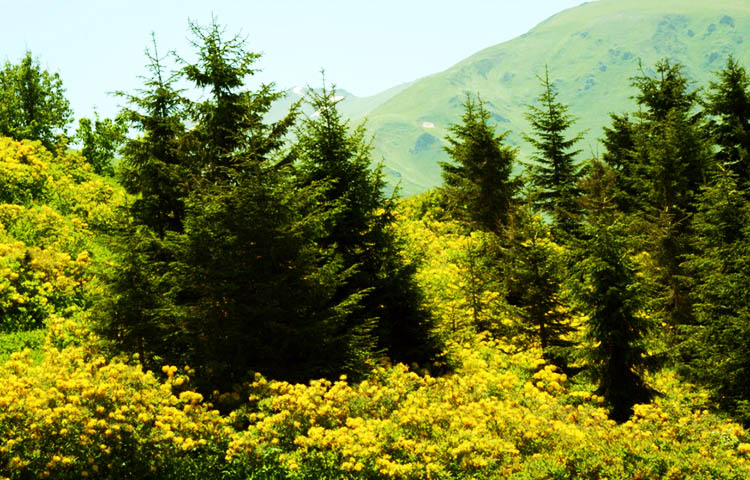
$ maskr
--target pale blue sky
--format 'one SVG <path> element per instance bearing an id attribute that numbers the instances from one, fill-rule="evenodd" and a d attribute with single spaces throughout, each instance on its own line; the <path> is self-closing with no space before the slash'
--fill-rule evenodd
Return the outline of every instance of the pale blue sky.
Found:
<path id="1" fill-rule="evenodd" d="M 16 62 L 27 47 L 40 59 L 42 66 L 61 74 L 71 104 L 77 116 L 90 116 L 94 106 L 104 116 L 115 114 L 119 100 L 106 93 L 117 90 L 132 91 L 141 85 L 138 76 L 145 73 L 144 49 L 150 44 L 150 32 L 155 32 L 160 51 L 175 49 L 185 57 L 193 52 L 187 43 L 187 18 L 207 24 L 213 12 L 230 33 L 241 33 L 247 37 L 249 49 L 264 54 L 258 64 L 263 71 L 257 80 L 276 83 L 279 89 L 318 84 L 322 67 L 329 81 L 359 96 L 372 95 L 393 86 L 441 71 L 480 50 L 523 34 L 541 21 L 565 9 L 582 4 L 584 0 L 316 0 L 237 0 L 233 1 L 163 0 L 96 1 L 90 0 L 0 0 L 3 22 L 0 32 L 0 60 Z"/>

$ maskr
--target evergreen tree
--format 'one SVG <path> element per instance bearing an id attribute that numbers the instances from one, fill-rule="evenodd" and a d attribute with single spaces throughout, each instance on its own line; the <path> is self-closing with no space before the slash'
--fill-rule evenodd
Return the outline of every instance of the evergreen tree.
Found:
<path id="1" fill-rule="evenodd" d="M 659 281 L 663 289 L 660 307 L 669 325 L 678 329 L 692 322 L 692 302 L 687 278 L 681 266 L 684 256 L 689 253 L 691 232 L 690 219 L 695 210 L 695 196 L 704 182 L 709 166 L 709 152 L 702 133 L 701 115 L 691 113 L 698 100 L 697 93 L 687 91 L 687 82 L 679 65 L 663 61 L 657 63 L 655 78 L 645 74 L 633 80 L 639 91 L 636 100 L 643 108 L 638 115 L 641 120 L 636 139 L 636 164 L 638 188 L 642 190 L 646 207 L 640 214 L 648 220 L 649 243 L 648 247 L 660 268 Z"/>
<path id="2" fill-rule="evenodd" d="M 361 371 L 367 356 L 362 353 L 367 336 L 366 328 L 357 325 L 344 329 L 352 312 L 357 309 L 362 295 L 358 290 L 337 297 L 352 271 L 339 256 L 331 254 L 324 241 L 330 214 L 324 207 L 324 197 L 317 184 L 295 189 L 286 141 L 296 113 L 294 109 L 282 120 L 268 125 L 263 120 L 278 94 L 268 84 L 253 92 L 244 87 L 248 77 L 253 74 L 257 54 L 246 52 L 244 40 L 238 37 L 224 38 L 222 29 L 214 22 L 206 28 L 191 24 L 199 59 L 181 69 L 185 78 L 206 95 L 190 109 L 195 127 L 184 136 L 183 146 L 194 169 L 185 203 L 185 233 L 177 238 L 177 256 L 172 265 L 170 292 L 184 350 L 180 358 L 200 367 L 197 382 L 202 391 L 216 388 L 225 390 L 245 379 L 250 370 L 260 371 L 271 377 L 300 382 L 321 376 L 332 377 L 348 371 Z"/>
<path id="3" fill-rule="evenodd" d="M 516 213 L 512 227 L 506 231 L 504 243 L 508 245 L 504 262 L 504 270 L 508 303 L 517 309 L 522 322 L 522 331 L 527 337 L 537 339 L 540 343 L 545 359 L 562 367 L 566 367 L 571 343 L 567 337 L 573 332 L 568 309 L 562 297 L 562 281 L 564 277 L 565 265 L 562 247 L 554 243 L 547 226 L 540 218 L 533 215 L 526 209 L 519 209 Z"/>
<path id="4" fill-rule="evenodd" d="M 707 113 L 712 117 L 708 124 L 713 142 L 718 148 L 716 155 L 716 160 L 737 174 L 739 184 L 744 187 L 750 186 L 750 80 L 745 69 L 730 56 L 724 69 L 718 73 L 718 82 L 710 82 L 710 91 L 707 96 Z"/>
<path id="5" fill-rule="evenodd" d="M 490 115 L 481 99 L 473 100 L 468 94 L 464 104 L 462 123 L 451 126 L 450 131 L 453 135 L 446 138 L 449 144 L 445 149 L 452 159 L 451 163 L 441 162 L 444 196 L 452 212 L 462 219 L 485 231 L 498 232 L 501 226 L 508 224 L 508 216 L 517 186 L 510 179 L 516 154 L 515 150 L 503 144 L 506 134 L 496 135 L 494 129 L 489 123 Z"/>
<path id="6" fill-rule="evenodd" d="M 362 296 L 358 291 L 335 297 L 352 271 L 322 243 L 331 214 L 320 206 L 325 203 L 320 184 L 295 189 L 285 141 L 295 111 L 274 125 L 262 122 L 277 94 L 268 85 L 253 93 L 244 87 L 257 55 L 246 52 L 241 38 L 222 39 L 222 30 L 214 23 L 207 28 L 191 25 L 198 48 L 198 62 L 181 69 L 181 77 L 165 76 L 157 53 L 150 54 L 152 76 L 140 96 L 127 96 L 135 108 L 125 111 L 126 118 L 144 133 L 126 144 L 121 174 L 128 191 L 138 195 L 131 209 L 133 221 L 120 238 L 120 264 L 110 276 L 110 287 L 99 314 L 99 330 L 120 349 L 139 354 L 142 362 L 151 369 L 165 363 L 192 365 L 196 370 L 195 384 L 202 392 L 225 391 L 248 378 L 249 371 L 260 371 L 272 377 L 300 381 L 361 369 L 366 359 L 358 342 L 368 334 L 360 328 L 342 328 Z M 191 79 L 197 89 L 208 91 L 199 103 L 191 103 L 171 87 L 177 78 Z M 194 124 L 188 132 L 183 126 L 186 120 Z"/>
<path id="7" fill-rule="evenodd" d="M 342 260 L 344 268 L 351 272 L 332 299 L 337 301 L 355 295 L 361 296 L 358 307 L 341 327 L 347 330 L 368 332 L 372 339 L 370 344 L 360 341 L 362 355 L 371 356 L 381 351 L 394 361 L 427 363 L 437 352 L 429 316 L 422 305 L 421 294 L 414 279 L 415 267 L 405 264 L 400 256 L 401 244 L 392 227 L 394 202 L 383 194 L 385 185 L 380 168 L 372 169 L 371 148 L 365 139 L 365 131 L 362 125 L 350 131 L 348 123 L 343 121 L 337 108 L 335 90 L 329 90 L 324 86 L 321 92 L 310 91 L 308 100 L 316 111 L 314 115 L 303 120 L 298 130 L 295 154 L 298 159 L 299 181 L 302 186 L 324 184 L 325 209 L 329 214 L 325 233 L 318 243 Z"/>
<path id="8" fill-rule="evenodd" d="M 166 73 L 154 39 L 152 50 L 146 50 L 150 77 L 144 79 L 145 86 L 134 95 L 119 93 L 132 106 L 123 110 L 121 118 L 138 132 L 138 136 L 127 140 L 122 149 L 123 158 L 118 166 L 120 181 L 127 191 L 135 196 L 115 237 L 113 248 L 119 257 L 116 266 L 101 273 L 107 287 L 96 305 L 95 316 L 97 330 L 116 350 L 137 353 L 143 366 L 158 369 L 160 359 L 173 359 L 183 349 L 174 342 L 179 333 L 171 295 L 174 285 L 170 280 L 172 265 L 176 258 L 175 235 L 183 233 L 185 213 L 184 198 L 187 193 L 190 172 L 180 146 L 185 130 L 184 100 L 173 85 L 177 77 Z"/>
<path id="9" fill-rule="evenodd" d="M 121 182 L 128 192 L 138 196 L 131 208 L 131 214 L 137 224 L 142 224 L 154 231 L 159 238 L 163 238 L 169 232 L 183 232 L 184 202 L 189 182 L 188 177 L 191 170 L 182 145 L 186 129 L 186 100 L 174 86 L 178 78 L 176 74 L 165 72 L 164 58 L 159 56 L 155 39 L 153 39 L 153 51 L 147 50 L 148 67 L 151 77 L 144 79 L 145 87 L 134 96 L 119 91 L 118 95 L 125 98 L 132 107 L 123 110 L 121 117 L 141 135 L 126 141 L 122 151 L 123 158 L 119 166 Z"/>
<path id="10" fill-rule="evenodd" d="M 52 150 L 60 137 L 65 137 L 72 115 L 68 100 L 64 97 L 65 91 L 59 74 L 46 71 L 41 68 L 38 61 L 33 58 L 30 51 L 26 51 L 25 55 L 18 64 L 14 65 L 7 61 L 0 73 L 0 135 L 21 139 L 39 140 L 48 149 Z"/>
<path id="11" fill-rule="evenodd" d="M 588 313 L 588 326 L 587 335 L 592 346 L 588 353 L 592 375 L 599 385 L 597 392 L 602 395 L 611 407 L 610 417 L 621 423 L 631 416 L 633 404 L 647 402 L 652 394 L 642 378 L 646 356 L 644 340 L 648 330 L 648 323 L 642 311 L 642 298 L 638 286 L 635 267 L 629 257 L 631 253 L 628 244 L 628 225 L 619 214 L 613 214 L 611 209 L 604 208 L 592 213 L 583 228 L 574 271 L 581 284 L 574 290 L 584 312 Z"/>
<path id="12" fill-rule="evenodd" d="M 527 116 L 533 131 L 533 135 L 524 135 L 525 139 L 535 148 L 535 153 L 531 158 L 534 162 L 527 164 L 530 185 L 533 190 L 532 194 L 535 207 L 551 216 L 557 233 L 568 235 L 575 233 L 577 222 L 578 210 L 576 198 L 580 195 L 576 184 L 582 173 L 574 159 L 581 150 L 572 150 L 573 146 L 582 138 L 582 132 L 571 138 L 566 138 L 565 133 L 572 125 L 574 120 L 567 112 L 568 106 L 557 102 L 557 93 L 549 79 L 548 69 L 540 80 L 543 90 L 538 99 L 539 106 L 530 106 Z"/>
<path id="13" fill-rule="evenodd" d="M 728 168 L 720 168 L 710 185 L 705 188 L 699 197 L 698 211 L 695 216 L 693 245 L 695 253 L 688 258 L 686 265 L 695 278 L 695 324 L 689 327 L 684 348 L 690 361 L 688 368 L 693 377 L 710 387 L 717 403 L 746 423 L 750 423 L 750 385 L 747 380 L 750 370 L 750 301 L 747 293 L 750 289 L 750 206 L 746 188 L 739 187 L 737 175 Z"/>
<path id="14" fill-rule="evenodd" d="M 611 127 L 604 127 L 604 137 L 602 141 L 605 148 L 602 159 L 605 163 L 614 172 L 613 201 L 619 210 L 626 213 L 632 213 L 642 211 L 646 208 L 646 202 L 643 183 L 639 180 L 643 179 L 643 172 L 636 160 L 636 139 L 639 126 L 633 122 L 627 114 L 623 115 L 610 114 L 611 122 Z"/>
<path id="15" fill-rule="evenodd" d="M 273 102 L 280 98 L 282 94 L 273 90 L 273 85 L 262 84 L 256 92 L 244 88 L 245 81 L 256 72 L 255 64 L 261 55 L 246 50 L 244 39 L 238 36 L 225 39 L 223 29 L 215 20 L 206 28 L 191 22 L 192 43 L 198 53 L 196 62 L 192 64 L 180 59 L 184 65 L 182 72 L 184 78 L 206 94 L 205 100 L 193 104 L 191 110 L 192 121 L 196 124 L 186 139 L 190 146 L 194 164 L 201 177 L 212 183 L 226 182 L 231 185 L 233 175 L 240 173 L 251 163 L 268 161 L 270 155 L 280 151 L 286 140 L 285 135 L 296 118 L 296 108 L 292 110 L 285 118 L 271 125 L 264 123 L 264 116 L 269 110 Z"/>
<path id="16" fill-rule="evenodd" d="M 324 235 L 327 213 L 319 207 L 325 200 L 316 185 L 305 188 L 295 188 L 288 169 L 252 158 L 241 172 L 232 175 L 233 186 L 204 184 L 187 201 L 186 233 L 180 242 L 177 261 L 173 263 L 174 302 L 180 321 L 179 341 L 184 349 L 179 359 L 198 367 L 197 384 L 202 391 L 225 390 L 248 379 L 248 371 L 258 371 L 272 378 L 301 382 L 320 377 L 335 377 L 342 373 L 362 370 L 367 357 L 362 354 L 362 342 L 367 340 L 368 329 L 347 324 L 361 297 L 358 292 L 337 297 L 341 285 L 349 276 L 340 259 L 321 248 L 318 242 Z"/>

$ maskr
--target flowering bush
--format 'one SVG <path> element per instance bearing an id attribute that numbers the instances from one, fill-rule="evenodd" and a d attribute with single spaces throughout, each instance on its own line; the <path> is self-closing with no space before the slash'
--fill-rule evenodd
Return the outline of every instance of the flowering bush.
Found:
<path id="1" fill-rule="evenodd" d="M 385 478 L 408 479 L 497 478 L 593 478 L 625 479 L 640 478 L 747 478 L 750 472 L 748 435 L 740 426 L 688 406 L 687 397 L 692 395 L 667 374 L 655 379 L 671 396 L 637 408 L 634 420 L 617 426 L 602 407 L 603 399 L 582 386 L 570 386 L 567 377 L 542 361 L 538 350 L 512 354 L 503 353 L 510 346 L 480 336 L 473 343 L 451 345 L 450 352 L 460 366 L 454 374 L 439 378 L 418 375 L 401 365 L 377 370 L 371 378 L 353 387 L 343 379 L 337 382 L 318 381 L 306 386 L 266 380 L 259 376 L 251 387 L 255 409 L 245 417 L 251 426 L 233 436 L 225 459 L 238 471 L 248 474 L 262 470 L 281 478 Z"/>
<path id="2" fill-rule="evenodd" d="M 177 367 L 165 367 L 166 381 L 160 383 L 152 373 L 115 361 L 107 363 L 103 358 L 89 355 L 83 348 L 69 348 L 62 351 L 48 349 L 42 364 L 34 365 L 27 352 L 14 354 L 0 369 L 0 436 L 3 440 L 0 450 L 0 474 L 10 478 L 181 478 L 220 478 L 219 464 L 223 459 L 229 432 L 226 419 L 202 401 L 202 395 L 189 391 L 179 391 L 179 385 L 187 380 L 177 373 Z"/>
<path id="3" fill-rule="evenodd" d="M 84 306 L 86 286 L 92 278 L 90 263 L 94 252 L 99 254 L 105 251 L 96 240 L 96 230 L 106 229 L 114 223 L 116 210 L 125 200 L 124 193 L 90 171 L 90 167 L 75 151 L 55 158 L 37 142 L 12 140 L 0 136 L 0 175 L 4 176 L 0 191 L 0 333 L 30 330 L 44 326 L 52 315 L 68 316 L 71 308 Z"/>

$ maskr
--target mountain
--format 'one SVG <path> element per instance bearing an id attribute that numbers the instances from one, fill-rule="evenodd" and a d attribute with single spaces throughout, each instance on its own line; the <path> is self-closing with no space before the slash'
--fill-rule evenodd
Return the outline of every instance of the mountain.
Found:
<path id="1" fill-rule="evenodd" d="M 553 16 L 522 36 L 479 52 L 445 71 L 390 90 L 372 99 L 357 99 L 352 105 L 373 107 L 368 113 L 352 107 L 352 119 L 368 117 L 368 129 L 373 136 L 376 160 L 383 158 L 390 181 L 401 184 L 402 195 L 416 193 L 441 183 L 439 161 L 447 158 L 442 149 L 448 126 L 459 121 L 466 92 L 479 93 L 488 104 L 499 131 L 511 131 L 507 139 L 519 147 L 521 159 L 530 153 L 520 134 L 530 130 L 524 115 L 541 91 L 538 78 L 547 66 L 559 94 L 558 100 L 570 105 L 570 113 L 578 119 L 571 132 L 586 131 L 580 159 L 601 153 L 599 142 L 602 126 L 609 124 L 608 113 L 633 111 L 635 107 L 630 79 L 640 73 L 639 63 L 647 74 L 659 59 L 668 58 L 684 65 L 686 74 L 696 87 L 707 85 L 731 54 L 742 64 L 750 67 L 750 3 L 746 0 L 715 0 L 708 2 L 681 0 L 599 0 L 570 9 Z"/>
<path id="2" fill-rule="evenodd" d="M 374 95 L 366 97 L 359 97 L 344 89 L 338 88 L 335 89 L 335 96 L 341 100 L 337 103 L 337 107 L 342 114 L 356 123 L 365 119 L 367 115 L 381 105 L 411 86 L 412 82 L 396 86 Z M 294 87 L 283 92 L 284 96 L 279 100 L 274 103 L 268 114 L 269 120 L 277 120 L 282 118 L 289 110 L 292 104 L 303 99 L 308 89 L 307 87 Z M 310 106 L 302 102 L 302 114 L 311 115 L 314 113 Z"/>

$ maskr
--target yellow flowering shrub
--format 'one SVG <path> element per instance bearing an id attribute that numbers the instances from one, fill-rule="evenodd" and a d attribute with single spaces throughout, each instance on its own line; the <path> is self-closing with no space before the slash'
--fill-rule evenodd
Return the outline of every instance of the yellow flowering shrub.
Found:
<path id="1" fill-rule="evenodd" d="M 176 367 L 166 367 L 167 381 L 159 382 L 152 373 L 116 361 L 108 362 L 79 348 L 68 348 L 61 351 L 51 348 L 46 351 L 43 363 L 36 365 L 30 360 L 28 352 L 14 354 L 0 368 L 0 475 L 11 479 L 32 478 L 220 478 L 220 468 L 215 467 L 223 460 L 229 432 L 227 420 L 203 401 L 200 394 L 178 389 L 186 378 L 176 373 Z"/>
<path id="2" fill-rule="evenodd" d="M 406 479 L 491 478 L 598 478 L 621 479 L 644 478 L 750 478 L 750 464 L 747 432 L 738 425 L 689 407 L 692 400 L 674 378 L 664 374 L 655 380 L 658 386 L 671 393 L 651 405 L 637 406 L 634 421 L 619 426 L 607 418 L 602 399 L 581 386 L 570 386 L 566 375 L 545 364 L 537 350 L 509 354 L 509 345 L 481 336 L 467 344 L 454 344 L 448 349 L 460 367 L 453 374 L 438 378 L 418 375 L 402 365 L 377 369 L 369 379 L 355 386 L 344 381 L 315 381 L 308 385 L 294 385 L 257 378 L 251 388 L 255 409 L 245 417 L 251 426 L 233 436 L 225 458 L 234 468 L 246 474 L 263 469 L 284 478 L 383 478 Z"/>
<path id="3" fill-rule="evenodd" d="M 96 240 L 96 230 L 106 229 L 115 222 L 117 207 L 125 202 L 124 192 L 93 173 L 88 165 L 78 153 L 72 151 L 56 157 L 44 149 L 39 142 L 11 140 L 0 136 L 0 173 L 4 178 L 0 190 L 0 333 L 30 330 L 45 326 L 52 315 L 67 317 L 72 307 L 82 307 L 85 303 L 85 288 L 92 277 L 90 262 L 93 257 L 106 252 Z"/>

